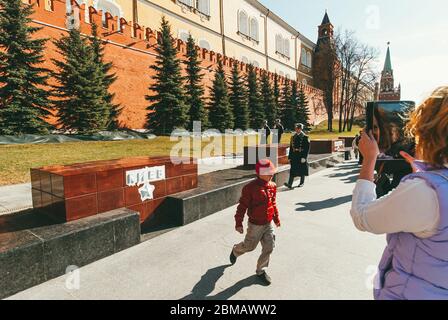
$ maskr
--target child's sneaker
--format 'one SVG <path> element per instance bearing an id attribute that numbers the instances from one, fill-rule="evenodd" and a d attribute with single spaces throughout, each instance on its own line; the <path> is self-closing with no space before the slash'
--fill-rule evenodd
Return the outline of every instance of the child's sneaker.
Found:
<path id="1" fill-rule="evenodd" d="M 257 275 L 262 282 L 267 285 L 269 285 L 273 282 L 272 281 L 269 275 L 264 271 L 263 273 L 259 274 L 257 274 Z"/>
<path id="2" fill-rule="evenodd" d="M 233 251 L 233 248 L 230 255 L 230 262 L 233 266 L 236 262 L 237 258 L 234 254 Z"/>

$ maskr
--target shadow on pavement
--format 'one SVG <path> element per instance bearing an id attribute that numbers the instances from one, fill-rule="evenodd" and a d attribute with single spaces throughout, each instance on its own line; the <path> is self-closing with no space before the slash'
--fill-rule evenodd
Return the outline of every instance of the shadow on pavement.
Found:
<path id="1" fill-rule="evenodd" d="M 316 211 L 324 209 L 332 208 L 343 204 L 352 201 L 352 195 L 347 195 L 349 196 L 345 196 L 337 198 L 333 198 L 320 201 L 311 202 L 303 203 L 298 203 L 295 205 L 299 205 L 302 207 L 297 208 L 296 211 Z"/>
<path id="2" fill-rule="evenodd" d="M 179 300 L 227 300 L 229 299 L 245 287 L 249 287 L 253 285 L 261 285 L 260 281 L 256 275 L 253 275 L 245 279 L 241 280 L 232 286 L 217 294 L 213 296 L 208 296 L 215 288 L 217 282 L 223 275 L 225 270 L 233 265 L 229 264 L 213 268 L 209 270 L 203 275 L 199 281 L 193 288 L 191 294 L 187 295 Z"/>
<path id="3" fill-rule="evenodd" d="M 355 163 L 351 163 L 338 165 L 338 166 L 334 168 L 335 171 L 339 171 L 351 169 L 356 169 L 360 170 L 360 166 L 357 162 Z"/>

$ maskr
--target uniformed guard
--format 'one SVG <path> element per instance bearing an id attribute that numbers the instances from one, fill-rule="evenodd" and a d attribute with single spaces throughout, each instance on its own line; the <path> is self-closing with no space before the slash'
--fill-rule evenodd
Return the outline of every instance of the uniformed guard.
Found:
<path id="1" fill-rule="evenodd" d="M 291 138 L 289 156 L 291 167 L 289 181 L 285 184 L 288 188 L 293 189 L 294 178 L 298 176 L 301 178 L 299 187 L 303 187 L 305 182 L 305 176 L 309 176 L 309 168 L 308 157 L 310 149 L 310 139 L 303 131 L 304 125 L 299 123 L 295 125 L 295 134 Z"/>

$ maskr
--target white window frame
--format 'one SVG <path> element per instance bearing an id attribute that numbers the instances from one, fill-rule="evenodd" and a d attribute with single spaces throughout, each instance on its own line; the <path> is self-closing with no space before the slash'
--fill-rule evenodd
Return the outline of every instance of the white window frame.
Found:
<path id="1" fill-rule="evenodd" d="M 183 30 L 182 29 L 178 30 L 178 39 L 180 39 L 184 41 L 185 42 L 187 42 L 190 34 L 187 30 Z"/>
<path id="2" fill-rule="evenodd" d="M 283 53 L 284 49 L 283 48 L 284 44 L 283 37 L 279 34 L 277 34 L 276 37 L 276 53 L 284 54 Z"/>
<path id="3" fill-rule="evenodd" d="M 207 17 L 208 19 L 210 16 L 210 0 L 177 0 L 177 3 L 188 8 L 189 10 L 199 14 Z"/>
<path id="4" fill-rule="evenodd" d="M 312 66 L 312 55 L 310 51 L 307 51 L 307 65 L 310 69 Z"/>
<path id="5" fill-rule="evenodd" d="M 198 11 L 200 13 L 207 16 L 210 16 L 210 0 L 195 0 L 196 4 L 196 8 Z"/>
<path id="6" fill-rule="evenodd" d="M 283 55 L 287 57 L 288 58 L 290 58 L 290 40 L 287 38 L 284 39 L 284 44 L 283 48 L 284 50 Z"/>
<path id="7" fill-rule="evenodd" d="M 249 24 L 250 30 L 250 38 L 258 42 L 259 40 L 259 25 L 258 21 L 255 17 L 251 17 L 250 20 Z"/>
<path id="8" fill-rule="evenodd" d="M 205 49 L 209 51 L 213 50 L 212 49 L 210 42 L 205 39 L 200 39 L 198 42 L 198 46 L 203 49 Z"/>
<path id="9" fill-rule="evenodd" d="M 301 64 L 305 66 L 307 66 L 307 50 L 304 48 L 302 48 L 301 51 Z"/>
<path id="10" fill-rule="evenodd" d="M 194 4 L 195 0 L 177 0 L 181 3 L 191 8 L 194 8 Z"/>
<path id="11" fill-rule="evenodd" d="M 251 36 L 250 35 L 249 20 L 249 15 L 243 10 L 239 10 L 238 13 L 238 32 L 247 37 Z M 245 30 L 242 28 L 245 27 Z"/>

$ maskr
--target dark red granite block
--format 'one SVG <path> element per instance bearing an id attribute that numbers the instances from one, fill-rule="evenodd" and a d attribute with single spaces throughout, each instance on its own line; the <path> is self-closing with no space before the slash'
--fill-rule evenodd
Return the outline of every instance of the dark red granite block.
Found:
<path id="1" fill-rule="evenodd" d="M 139 204 L 142 202 L 141 199 L 138 189 L 140 188 L 136 186 L 134 187 L 125 187 L 124 190 L 124 196 L 125 206 L 127 207 Z"/>
<path id="2" fill-rule="evenodd" d="M 97 192 L 96 183 L 96 177 L 95 173 L 85 174 L 75 175 L 64 177 L 64 188 L 65 198 L 71 198 L 89 194 L 95 193 Z"/>
<path id="3" fill-rule="evenodd" d="M 178 158 L 179 164 L 173 164 L 170 157 L 137 157 L 133 158 L 99 161 L 95 161 L 65 166 L 50 166 L 31 170 L 32 184 L 37 187 L 33 190 L 34 206 L 54 217 L 61 217 L 65 221 L 71 221 L 124 207 L 140 212 L 142 221 L 151 216 L 158 205 L 166 196 L 197 187 L 197 165 L 193 160 L 184 158 Z M 139 190 L 143 185 L 135 186 L 126 186 L 126 175 L 128 171 L 139 170 L 165 166 L 165 180 L 148 182 L 155 187 L 153 196 L 157 201 L 153 200 L 142 202 Z"/>
<path id="4" fill-rule="evenodd" d="M 67 221 L 71 221 L 98 214 L 97 198 L 97 194 L 88 195 L 75 198 L 67 199 L 66 202 L 66 217 Z"/>
<path id="5" fill-rule="evenodd" d="M 40 170 L 36 169 L 32 169 L 30 170 L 31 178 L 31 182 L 32 188 L 37 190 L 41 190 L 41 183 L 40 174 Z"/>
<path id="6" fill-rule="evenodd" d="M 182 181 L 182 177 L 177 177 L 175 178 L 171 178 L 166 180 L 166 192 L 168 195 L 185 191 L 183 188 Z"/>
<path id="7" fill-rule="evenodd" d="M 116 170 L 111 170 L 99 172 L 98 171 L 96 175 L 97 187 L 97 191 L 99 192 L 116 189 L 124 187 L 125 183 L 123 172 L 123 169 L 114 169 Z"/>
<path id="8" fill-rule="evenodd" d="M 32 197 L 33 207 L 37 209 L 41 208 L 42 206 L 42 192 L 39 190 L 32 188 L 31 193 L 32 191 Z"/>
<path id="9" fill-rule="evenodd" d="M 339 137 L 339 139 L 344 140 L 345 146 L 346 148 L 349 147 L 351 148 L 354 140 L 356 138 L 354 137 Z"/>
<path id="10" fill-rule="evenodd" d="M 168 163 L 170 164 L 166 164 L 165 168 L 166 172 L 166 178 L 173 178 L 177 177 L 182 176 L 183 172 L 183 169 L 182 164 L 178 164 Z"/>
<path id="11" fill-rule="evenodd" d="M 287 158 L 287 150 L 289 147 L 289 145 L 283 144 L 276 145 L 275 143 L 271 145 L 267 145 L 249 146 L 244 147 L 244 165 L 249 167 L 253 167 L 261 158 L 267 158 L 271 160 L 276 165 L 283 165 L 285 155 Z"/>
<path id="12" fill-rule="evenodd" d="M 64 180 L 62 176 L 51 174 L 51 182 L 52 194 L 60 198 L 64 198 Z"/>
<path id="13" fill-rule="evenodd" d="M 289 159 L 287 155 L 286 156 L 282 156 L 278 158 L 278 165 L 281 166 L 288 165 L 289 163 Z"/>
<path id="14" fill-rule="evenodd" d="M 53 193 L 52 192 L 51 185 L 51 177 L 50 173 L 43 171 L 40 172 L 41 191 L 43 191 L 49 194 Z"/>
<path id="15" fill-rule="evenodd" d="M 120 189 L 112 190 L 107 191 L 98 193 L 98 213 L 101 213 L 113 210 L 124 207 L 125 206 L 124 195 L 124 190 L 125 189 L 121 188 Z"/>
<path id="16" fill-rule="evenodd" d="M 340 149 L 343 149 L 344 145 L 344 141 L 340 139 L 335 139 L 333 140 L 313 140 L 311 141 L 310 150 L 310 154 L 330 154 L 334 152 L 336 152 Z"/>
<path id="17" fill-rule="evenodd" d="M 45 210 L 51 207 L 52 203 L 52 195 L 48 193 L 44 192 L 41 192 L 41 198 L 42 202 L 41 203 L 41 207 Z"/>
<path id="18" fill-rule="evenodd" d="M 54 220 L 58 222 L 63 222 L 67 221 L 65 204 L 65 200 L 63 198 L 55 197 L 57 196 L 52 196 L 52 205 L 44 211 Z"/>
<path id="19" fill-rule="evenodd" d="M 198 184 L 198 176 L 195 174 L 192 174 L 188 175 L 182 176 L 182 186 L 183 190 L 188 190 L 192 189 L 197 188 Z"/>
<path id="20" fill-rule="evenodd" d="M 158 181 L 155 181 L 150 183 L 155 186 L 154 195 L 154 199 L 165 197 L 167 195 L 166 184 L 166 180 L 162 180 Z"/>
<path id="21" fill-rule="evenodd" d="M 182 166 L 182 175 L 198 174 L 198 165 L 192 161 L 191 163 L 183 163 Z"/>

